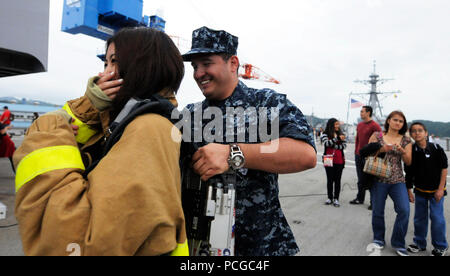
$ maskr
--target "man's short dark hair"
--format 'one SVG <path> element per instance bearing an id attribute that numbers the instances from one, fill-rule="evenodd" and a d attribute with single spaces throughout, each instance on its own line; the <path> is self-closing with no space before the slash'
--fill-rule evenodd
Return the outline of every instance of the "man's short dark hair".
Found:
<path id="1" fill-rule="evenodd" d="M 234 55 L 230 53 L 218 53 L 220 54 L 216 54 L 218 55 L 226 62 L 228 62 Z M 240 62 L 238 65 L 238 68 L 237 73 L 239 77 L 239 74 Z"/>
<path id="2" fill-rule="evenodd" d="M 233 54 L 227 53 L 221 53 L 217 54 L 217 55 L 221 56 L 224 61 L 227 62 L 230 58 L 234 56 Z"/>
<path id="3" fill-rule="evenodd" d="M 410 134 L 411 133 L 413 126 L 419 125 L 420 126 L 427 132 L 428 132 L 427 128 L 426 127 L 423 123 L 419 122 L 413 122 L 410 127 L 409 130 Z"/>
<path id="4" fill-rule="evenodd" d="M 4 106 L 4 109 L 8 109 L 8 106 Z"/>
<path id="5" fill-rule="evenodd" d="M 216 55 L 222 58 L 224 62 L 228 62 L 234 55 L 229 53 L 201 53 L 199 54 L 195 54 L 191 56 L 191 60 L 195 58 L 202 57 L 208 56 L 207 57 L 211 56 Z M 238 65 L 237 75 L 239 76 L 240 62 Z"/>
<path id="6" fill-rule="evenodd" d="M 373 108 L 370 106 L 363 106 L 363 108 L 367 111 L 365 112 L 369 112 L 370 113 L 370 117 L 372 117 L 373 113 Z"/>

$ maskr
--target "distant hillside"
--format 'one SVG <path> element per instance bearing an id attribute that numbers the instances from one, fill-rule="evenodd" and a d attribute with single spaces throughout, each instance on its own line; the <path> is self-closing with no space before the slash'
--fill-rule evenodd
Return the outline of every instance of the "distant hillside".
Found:
<path id="1" fill-rule="evenodd" d="M 305 115 L 306 118 L 308 122 L 309 123 L 314 127 L 320 127 L 325 128 L 325 127 L 327 123 L 328 119 L 324 119 L 309 115 Z"/>
<path id="2" fill-rule="evenodd" d="M 438 137 L 450 137 L 450 122 L 444 123 L 446 122 L 438 122 L 423 120 L 414 120 L 413 122 L 420 122 L 424 124 L 427 128 L 430 135 L 433 134 Z M 409 125 L 413 123 L 411 122 L 412 123 L 408 123 Z"/>
<path id="3" fill-rule="evenodd" d="M 15 104 L 32 105 L 51 106 L 58 106 L 58 105 L 42 101 L 23 98 L 22 99 L 14 97 L 0 97 L 0 103 L 11 104 Z"/>

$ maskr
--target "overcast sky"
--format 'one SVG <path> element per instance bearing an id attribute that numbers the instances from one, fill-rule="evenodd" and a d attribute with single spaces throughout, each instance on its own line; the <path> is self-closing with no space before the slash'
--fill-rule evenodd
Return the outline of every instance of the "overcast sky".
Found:
<path id="1" fill-rule="evenodd" d="M 349 93 L 368 92 L 371 88 L 353 81 L 367 79 L 373 71 L 373 60 L 377 62 L 377 72 L 381 78 L 396 79 L 379 86 L 381 92 L 402 91 L 396 98 L 392 95 L 383 100 L 384 114 L 396 109 L 404 111 L 408 121 L 419 119 L 450 122 L 450 38 L 448 29 L 450 25 L 450 0 L 283 0 L 274 1 L 260 0 L 229 0 L 225 1 L 207 0 L 144 0 L 144 14 L 151 15 L 160 10 L 167 22 L 166 31 L 169 35 L 178 36 L 190 41 L 192 30 L 204 26 L 225 30 L 239 37 L 238 55 L 241 62 L 255 65 L 281 81 L 280 85 L 255 81 L 244 81 L 248 86 L 258 88 L 268 87 L 285 94 L 306 114 L 325 118 L 334 117 L 346 122 Z M 88 77 L 102 71 L 103 65 L 96 55 L 104 50 L 104 42 L 81 34 L 73 35 L 60 31 L 61 27 L 63 0 L 50 0 L 49 72 L 0 79 L 0 96 L 26 97 L 61 104 L 68 100 L 83 95 Z M 203 100 L 201 92 L 193 81 L 191 65 L 186 63 L 186 74 L 178 95 L 180 106 Z M 358 117 L 359 109 L 349 111 L 351 123 Z M 364 102 L 369 99 L 354 96 L 354 98 Z M 189 49 L 183 48 L 182 54 Z"/>

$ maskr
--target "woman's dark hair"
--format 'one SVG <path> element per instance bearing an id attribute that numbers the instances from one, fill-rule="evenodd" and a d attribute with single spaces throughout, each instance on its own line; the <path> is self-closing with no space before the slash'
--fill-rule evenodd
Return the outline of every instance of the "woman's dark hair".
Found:
<path id="1" fill-rule="evenodd" d="M 328 120 L 324 133 L 328 136 L 329 139 L 335 138 L 334 137 L 335 132 L 337 134 L 338 138 L 342 133 L 340 129 L 336 132 L 334 126 L 337 121 L 338 123 L 338 120 L 334 118 L 332 118 Z"/>
<path id="2" fill-rule="evenodd" d="M 385 127 L 385 132 L 386 134 L 389 130 L 389 124 L 388 122 L 393 116 L 398 115 L 402 117 L 404 121 L 403 127 L 400 129 L 399 134 L 403 135 L 407 133 L 408 127 L 407 123 L 406 118 L 403 112 L 399 111 L 394 111 L 390 113 L 385 122 L 384 129 Z"/>
<path id="3" fill-rule="evenodd" d="M 135 97 L 141 99 L 148 99 L 153 95 L 165 89 L 169 89 L 174 92 L 177 92 L 184 76 L 184 64 L 180 52 L 168 35 L 160 31 L 154 29 L 143 27 L 136 28 L 125 28 L 119 31 L 107 41 L 106 49 L 114 42 L 115 48 L 115 54 L 119 70 L 120 77 L 124 80 L 121 88 L 113 102 L 113 112 L 119 112 L 131 97 Z"/>
<path id="4" fill-rule="evenodd" d="M 426 127 L 423 123 L 419 122 L 416 122 L 412 123 L 412 124 L 409 129 L 410 134 L 411 133 L 413 126 L 419 125 L 420 126 L 424 129 L 425 133 L 426 132 L 428 131 Z"/>

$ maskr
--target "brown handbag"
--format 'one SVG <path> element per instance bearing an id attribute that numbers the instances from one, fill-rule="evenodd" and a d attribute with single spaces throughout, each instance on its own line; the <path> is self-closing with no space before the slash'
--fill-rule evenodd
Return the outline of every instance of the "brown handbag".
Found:
<path id="1" fill-rule="evenodd" d="M 363 172 L 376 176 L 380 178 L 389 178 L 392 174 L 392 167 L 390 163 L 387 158 L 387 155 L 383 158 L 378 157 L 380 150 L 373 156 L 370 156 L 366 158 L 365 163 L 363 170 Z"/>

